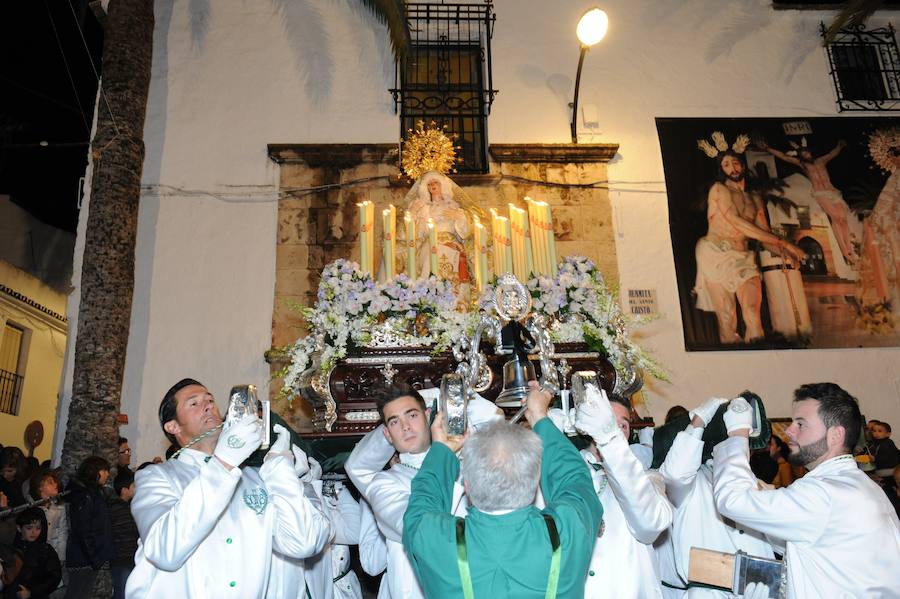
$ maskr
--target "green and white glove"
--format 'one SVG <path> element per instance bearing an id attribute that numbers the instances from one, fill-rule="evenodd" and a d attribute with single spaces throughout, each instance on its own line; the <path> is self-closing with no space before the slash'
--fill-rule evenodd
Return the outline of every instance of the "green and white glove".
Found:
<path id="1" fill-rule="evenodd" d="M 252 453 L 258 449 L 262 442 L 262 421 L 255 415 L 248 415 L 242 417 L 230 425 L 227 430 L 223 430 L 219 437 L 215 450 L 214 455 L 225 464 L 232 467 L 240 466 Z"/>
<path id="2" fill-rule="evenodd" d="M 723 398 L 711 398 L 689 412 L 690 418 L 698 417 L 703 421 L 704 426 L 708 425 L 721 405 L 728 402 L 730 400 Z"/>
<path id="3" fill-rule="evenodd" d="M 585 391 L 585 400 L 577 407 L 575 415 L 575 428 L 579 431 L 592 437 L 598 446 L 604 446 L 617 436 L 622 436 L 617 420 L 604 390 L 598 389 L 594 384 L 587 384 Z"/>
<path id="4" fill-rule="evenodd" d="M 728 434 L 742 429 L 751 430 L 753 413 L 750 405 L 742 396 L 731 400 L 727 411 L 724 413 L 724 421 Z"/>

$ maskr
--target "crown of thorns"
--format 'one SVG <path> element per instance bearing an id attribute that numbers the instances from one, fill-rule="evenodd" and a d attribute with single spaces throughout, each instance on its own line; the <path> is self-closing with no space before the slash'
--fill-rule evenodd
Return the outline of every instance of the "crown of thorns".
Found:
<path id="1" fill-rule="evenodd" d="M 726 152 L 729 148 L 728 144 L 723 133 L 719 131 L 712 132 L 711 138 L 713 143 L 711 144 L 705 139 L 701 139 L 697 141 L 698 148 L 706 154 L 710 158 L 714 158 L 718 157 L 720 153 Z M 750 142 L 749 136 L 745 134 L 739 134 L 730 148 L 735 152 L 739 154 L 743 154 Z"/>

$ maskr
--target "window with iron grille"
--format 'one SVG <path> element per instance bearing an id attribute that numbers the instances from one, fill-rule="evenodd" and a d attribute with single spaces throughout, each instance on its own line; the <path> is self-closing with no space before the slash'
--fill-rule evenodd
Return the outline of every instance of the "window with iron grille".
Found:
<path id="1" fill-rule="evenodd" d="M 895 111 L 900 110 L 900 59 L 893 25 L 885 28 L 867 30 L 860 26 L 840 30 L 832 42 L 826 45 L 832 78 L 835 86 L 839 111 L 857 111 L 862 110 Z M 826 29 L 823 23 L 819 28 L 824 40 Z"/>
<path id="2" fill-rule="evenodd" d="M 490 43 L 495 18 L 491 2 L 472 3 L 435 3 L 407 3 L 406 11 L 411 37 L 410 49 L 403 61 L 397 65 L 395 87 L 391 91 L 400 115 L 401 136 L 405 138 L 419 120 L 427 124 L 434 122 L 456 136 L 457 154 L 460 160 L 455 168 L 460 172 L 487 173 L 487 116 L 496 91 L 492 87 Z"/>
<path id="3" fill-rule="evenodd" d="M 23 340 L 26 332 L 21 328 L 7 322 L 3 327 L 0 338 L 0 412 L 14 415 L 18 415 L 23 377 L 19 374 L 22 370 L 21 357 Z"/>

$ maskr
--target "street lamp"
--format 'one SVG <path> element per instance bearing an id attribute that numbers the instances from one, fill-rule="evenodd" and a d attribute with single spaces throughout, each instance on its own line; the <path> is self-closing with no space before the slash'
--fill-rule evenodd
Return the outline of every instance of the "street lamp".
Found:
<path id="1" fill-rule="evenodd" d="M 572 143 L 577 143 L 576 122 L 580 80 L 584 57 L 589 49 L 603 39 L 608 29 L 608 17 L 604 11 L 596 7 L 587 11 L 580 19 L 576 29 L 576 33 L 581 45 L 575 85 L 574 100 L 571 105 L 573 109 L 571 125 L 571 133 Z"/>

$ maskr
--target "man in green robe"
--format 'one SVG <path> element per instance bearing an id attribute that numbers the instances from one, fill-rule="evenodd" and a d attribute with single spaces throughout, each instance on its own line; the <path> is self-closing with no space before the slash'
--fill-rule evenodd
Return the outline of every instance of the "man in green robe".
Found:
<path id="1" fill-rule="evenodd" d="M 470 437 L 447 437 L 440 414 L 432 426 L 433 445 L 413 483 L 404 521 L 403 543 L 426 596 L 435 598 L 466 597 L 534 599 L 549 597 L 583 598 L 588 566 L 603 514 L 588 469 L 575 448 L 547 417 L 551 396 L 533 383 L 527 401 L 526 417 L 533 431 L 499 420 Z M 460 471 L 460 461 L 454 453 L 462 447 L 463 480 L 470 506 L 465 520 L 450 514 L 453 485 Z M 533 505 L 539 482 L 547 507 L 542 511 Z"/>

